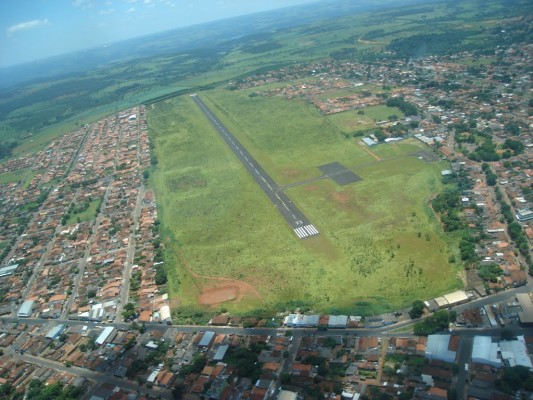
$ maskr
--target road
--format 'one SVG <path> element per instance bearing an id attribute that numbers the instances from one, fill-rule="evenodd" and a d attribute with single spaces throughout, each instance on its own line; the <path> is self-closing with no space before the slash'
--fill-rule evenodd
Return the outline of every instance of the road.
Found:
<path id="1" fill-rule="evenodd" d="M 124 306 L 128 303 L 131 277 L 131 269 L 135 257 L 136 241 L 135 233 L 139 226 L 139 218 L 142 206 L 142 202 L 144 197 L 144 185 L 141 185 L 138 194 L 135 208 L 132 213 L 134 224 L 129 237 L 126 260 L 123 272 L 123 278 L 121 287 L 120 300 L 117 305 L 116 314 L 116 319 L 118 323 L 123 321 L 122 313 Z"/>
<path id="2" fill-rule="evenodd" d="M 67 367 L 61 363 L 43 358 L 30 355 L 21 355 L 18 353 L 14 353 L 9 356 L 31 364 L 34 364 L 40 367 L 44 367 L 78 376 L 90 380 L 99 384 L 106 383 L 131 391 L 138 391 L 139 393 L 149 395 L 155 398 L 171 399 L 173 398 L 169 389 L 165 389 L 156 387 L 150 389 L 144 386 L 141 386 L 136 382 L 125 379 L 118 378 L 108 373 L 101 373 L 83 368 L 73 366 L 71 367 Z"/>
<path id="3" fill-rule="evenodd" d="M 315 328 L 243 328 L 229 327 L 168 325 L 156 323 L 146 323 L 147 331 L 165 331 L 172 328 L 176 331 L 191 333 L 207 330 L 230 335 L 275 335 L 280 332 L 291 331 L 293 340 L 288 350 L 290 355 L 283 362 L 282 371 L 288 371 L 290 363 L 294 358 L 302 337 L 318 335 L 323 336 L 376 336 L 384 338 L 382 344 L 386 344 L 389 337 L 414 337 L 412 333 L 397 332 L 396 329 L 407 327 L 419 321 L 419 320 L 408 320 L 385 327 L 375 328 L 362 328 L 319 331 Z M 62 364 L 41 358 L 28 355 L 21 355 L 15 351 L 21 346 L 22 340 L 17 340 L 6 350 L 15 357 L 28 362 L 52 368 L 59 371 L 64 371 L 99 382 L 108 382 L 130 390 L 140 390 L 144 393 L 151 393 L 164 398 L 169 398 L 169 390 L 155 388 L 150 390 L 131 381 L 120 379 L 110 375 L 75 367 L 67 368 Z M 516 335 L 530 334 L 531 329 L 513 326 L 504 328 L 457 328 L 453 333 L 461 337 L 458 352 L 458 358 L 459 372 L 457 376 L 457 389 L 460 399 L 463 399 L 468 375 L 464 367 L 470 360 L 474 336 L 501 336 L 503 331 L 509 329 Z M 526 286 L 498 293 L 451 309 L 460 312 L 467 308 L 479 307 L 496 302 L 511 300 L 518 293 L 532 291 L 533 283 L 531 278 Z M 64 324 L 71 326 L 77 325 L 100 326 L 97 322 L 80 321 L 61 319 L 23 318 L 4 316 L 0 318 L 0 324 L 15 323 L 21 323 L 32 326 L 51 323 Z M 130 324 L 117 322 L 105 325 L 126 330 L 131 328 Z"/>
<path id="4" fill-rule="evenodd" d="M 457 362 L 459 369 L 458 373 L 456 377 L 457 381 L 456 386 L 457 395 L 458 399 L 465 399 L 466 382 L 469 376 L 469 372 L 465 370 L 465 365 L 469 364 L 471 357 L 473 345 L 473 337 L 463 336 L 460 341 L 460 345 L 457 354 Z"/>
<path id="5" fill-rule="evenodd" d="M 96 238 L 99 227 L 103 217 L 102 211 L 100 212 L 97 217 L 93 226 L 91 235 L 87 244 L 83 257 L 79 260 L 78 267 L 79 271 L 73 282 L 72 292 L 68 299 L 68 300 L 63 309 L 61 316 L 62 320 L 69 314 L 74 302 L 77 297 L 79 286 L 83 278 L 88 259 L 90 255 L 91 248 L 93 243 Z M 108 198 L 112 190 L 113 180 L 110 180 L 101 204 L 101 210 L 105 210 Z"/>
<path id="6" fill-rule="evenodd" d="M 245 167 L 254 179 L 281 214 L 298 237 L 302 239 L 318 235 L 319 231 L 313 226 L 305 216 L 289 198 L 284 192 L 282 188 L 273 180 L 247 150 L 223 124 L 195 93 L 191 97 L 230 148 Z"/>

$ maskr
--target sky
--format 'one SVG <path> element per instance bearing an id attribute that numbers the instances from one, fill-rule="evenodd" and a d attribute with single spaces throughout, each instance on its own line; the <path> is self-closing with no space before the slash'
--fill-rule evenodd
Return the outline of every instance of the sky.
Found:
<path id="1" fill-rule="evenodd" d="M 0 0 L 0 67 L 31 61 L 86 48 L 98 46 L 130 38 L 166 30 L 220 19 L 317 1 L 318 0 Z"/>

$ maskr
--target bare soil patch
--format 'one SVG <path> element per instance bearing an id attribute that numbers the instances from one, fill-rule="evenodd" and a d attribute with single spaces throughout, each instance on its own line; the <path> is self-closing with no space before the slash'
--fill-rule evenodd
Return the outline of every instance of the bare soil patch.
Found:
<path id="1" fill-rule="evenodd" d="M 333 195 L 334 200 L 341 204 L 345 204 L 347 203 L 349 199 L 349 195 L 343 193 L 335 192 Z"/>
<path id="2" fill-rule="evenodd" d="M 223 286 L 213 288 L 204 289 L 198 298 L 198 303 L 204 305 L 211 305 L 218 304 L 230 301 L 237 300 L 241 297 L 240 292 L 241 292 L 239 287 L 235 285 L 227 285 Z"/>
<path id="3" fill-rule="evenodd" d="M 296 177 L 302 174 L 300 170 L 294 170 L 290 169 L 292 170 L 286 170 L 282 173 L 287 177 Z"/>

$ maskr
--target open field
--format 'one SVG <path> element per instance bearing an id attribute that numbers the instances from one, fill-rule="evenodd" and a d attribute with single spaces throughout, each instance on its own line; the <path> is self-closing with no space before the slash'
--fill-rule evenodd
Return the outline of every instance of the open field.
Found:
<path id="1" fill-rule="evenodd" d="M 388 107 L 384 105 L 367 107 L 363 110 L 353 110 L 329 115 L 326 118 L 330 121 L 344 133 L 348 134 L 369 129 L 376 127 L 376 122 L 386 120 L 390 116 L 394 115 L 398 118 L 403 118 L 403 113 L 396 107 Z"/>
<path id="2" fill-rule="evenodd" d="M 457 288 L 460 283 L 448 261 L 450 251 L 436 219 L 427 205 L 429 197 L 440 190 L 440 163 L 426 163 L 408 154 L 425 149 L 415 140 L 371 148 L 384 160 L 379 162 L 364 151 L 356 139 L 346 139 L 309 105 L 301 101 L 276 98 L 249 98 L 246 93 L 219 90 L 202 93 L 202 98 L 256 158 L 278 183 L 293 183 L 321 174 L 317 167 L 336 160 L 362 177 L 363 181 L 341 187 L 328 179 L 287 189 L 287 193 L 321 232 L 321 236 L 300 241 L 187 95 L 159 103 L 149 110 L 148 119 L 159 163 L 153 174 L 169 256 L 175 263 L 170 275 L 171 294 L 185 307 L 213 303 L 212 297 L 228 300 L 223 305 L 232 311 L 243 312 L 260 307 L 278 307 L 296 302 L 321 310 L 361 311 L 371 313 L 406 305 L 414 298 L 427 298 Z M 260 296 L 249 296 L 247 301 L 236 301 L 239 292 L 230 280 L 225 284 L 213 278 L 227 278 L 250 284 Z"/>
<path id="3" fill-rule="evenodd" d="M 65 225 L 70 225 L 76 223 L 93 220 L 96 218 L 97 214 L 96 210 L 98 209 L 101 203 L 101 199 L 97 199 L 89 202 L 88 207 L 84 210 L 80 212 L 75 212 L 71 214 Z"/>
<path id="4" fill-rule="evenodd" d="M 0 175 L 0 184 L 5 184 L 10 183 L 21 182 L 26 187 L 37 174 L 39 172 L 33 170 L 29 168 L 25 168 L 11 172 L 7 172 Z"/>

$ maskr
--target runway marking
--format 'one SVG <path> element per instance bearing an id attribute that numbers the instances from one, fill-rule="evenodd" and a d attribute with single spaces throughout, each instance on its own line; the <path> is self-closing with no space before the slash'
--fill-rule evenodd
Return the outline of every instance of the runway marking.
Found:
<path id="1" fill-rule="evenodd" d="M 301 228 L 295 228 L 294 231 L 296 234 L 300 239 L 305 237 L 309 235 Z"/>
<path id="2" fill-rule="evenodd" d="M 303 227 L 298 227 L 293 229 L 298 238 L 301 239 L 312 236 L 318 235 L 319 233 L 317 229 L 312 225 L 307 225 Z M 301 221 L 297 221 L 297 224 L 302 222 Z"/>
<path id="3" fill-rule="evenodd" d="M 298 219 L 294 212 L 288 205 L 294 206 L 292 201 L 288 198 L 286 202 L 281 199 L 277 192 L 277 191 L 283 188 L 275 184 L 271 186 L 269 181 L 263 176 L 263 172 L 259 172 L 258 167 L 261 168 L 256 162 L 252 163 L 253 158 L 250 159 L 246 156 L 249 154 L 233 136 L 229 130 L 221 123 L 201 101 L 199 98 L 195 98 L 194 100 L 204 113 L 208 119 L 217 129 L 220 134 L 225 136 L 225 140 L 230 147 L 235 153 L 239 152 L 241 156 L 241 160 L 243 160 L 250 165 L 249 171 L 254 171 L 256 175 L 260 177 L 272 193 L 279 200 L 274 202 L 274 206 L 281 212 L 278 205 L 281 203 L 292 217 L 294 222 L 291 223 L 288 218 L 286 218 L 290 225 L 298 226 L 293 229 L 298 238 L 302 239 L 313 236 L 318 235 L 319 231 L 311 224 L 304 225 L 304 221 Z M 288 216 L 284 212 L 282 212 L 282 216 Z M 196 97 L 196 93 L 191 95 L 192 96 Z M 273 186 L 277 189 L 275 192 Z"/>
<path id="4" fill-rule="evenodd" d="M 308 225 L 304 227 L 306 228 L 306 229 L 316 235 L 320 233 L 319 232 L 313 225 Z"/>

